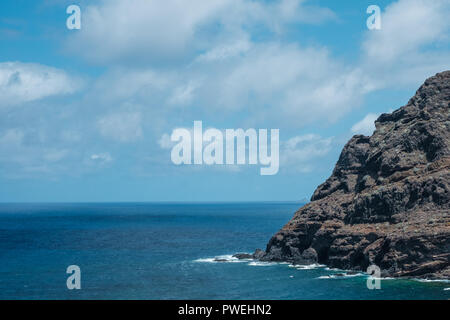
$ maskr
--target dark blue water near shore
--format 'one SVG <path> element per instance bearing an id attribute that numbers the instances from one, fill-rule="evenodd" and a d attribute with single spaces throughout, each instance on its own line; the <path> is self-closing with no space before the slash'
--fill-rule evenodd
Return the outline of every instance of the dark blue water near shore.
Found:
<path id="1" fill-rule="evenodd" d="M 368 290 L 364 274 L 351 277 L 333 277 L 338 271 L 320 267 L 297 268 L 284 264 L 265 264 L 249 261 L 213 262 L 214 257 L 221 256 L 226 259 L 235 252 L 253 252 L 255 248 L 264 248 L 271 235 L 290 219 L 300 205 L 296 203 L 178 204 L 0 204 L 0 299 L 446 299 L 450 298 L 449 283 L 405 280 L 381 280 L 381 290 Z M 66 268 L 70 265 L 78 265 L 81 269 L 82 290 L 68 290 L 66 286 Z"/>

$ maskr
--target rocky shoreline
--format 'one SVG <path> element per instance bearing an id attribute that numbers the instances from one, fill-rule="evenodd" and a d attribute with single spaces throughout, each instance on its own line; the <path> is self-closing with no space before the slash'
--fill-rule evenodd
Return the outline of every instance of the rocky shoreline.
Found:
<path id="1" fill-rule="evenodd" d="M 254 254 L 236 258 L 251 258 L 263 261 L 289 262 L 295 264 L 310 264 L 317 263 L 345 270 L 366 271 L 367 267 L 374 264 L 381 269 L 381 276 L 436 279 L 450 279 L 450 71 L 446 71 L 427 79 L 407 105 L 389 114 L 383 114 L 376 120 L 376 129 L 372 136 L 355 135 L 345 146 L 331 176 L 316 189 L 309 203 L 298 210 L 290 221 L 270 239 L 265 251 L 257 249 Z"/>

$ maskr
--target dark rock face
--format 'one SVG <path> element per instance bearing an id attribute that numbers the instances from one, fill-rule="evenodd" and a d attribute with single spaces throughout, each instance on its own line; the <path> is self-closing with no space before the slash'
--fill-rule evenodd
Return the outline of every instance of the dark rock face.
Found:
<path id="1" fill-rule="evenodd" d="M 265 252 L 258 251 L 258 258 L 267 261 L 288 261 L 296 263 L 307 263 L 316 262 L 338 268 L 364 271 L 373 263 L 381 268 L 383 276 L 450 279 L 450 71 L 445 71 L 425 81 L 407 105 L 389 114 L 382 114 L 376 122 L 376 130 L 371 137 L 359 135 L 353 137 L 345 146 L 331 176 L 314 192 L 310 203 L 299 209 L 294 216 L 269 242 Z"/>
<path id="2" fill-rule="evenodd" d="M 253 259 L 253 255 L 251 254 L 243 253 L 239 253 L 234 255 L 233 256 L 233 257 L 241 260 L 249 259 Z"/>

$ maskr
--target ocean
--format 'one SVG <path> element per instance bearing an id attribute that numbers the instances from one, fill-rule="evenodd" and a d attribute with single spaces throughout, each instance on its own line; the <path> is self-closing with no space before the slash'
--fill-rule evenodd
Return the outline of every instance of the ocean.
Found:
<path id="1" fill-rule="evenodd" d="M 234 253 L 252 252 L 257 248 L 264 248 L 271 236 L 289 220 L 301 204 L 297 203 L 115 203 L 93 204 L 0 204 L 0 299 L 450 299 L 449 282 L 385 279 L 381 280 L 381 289 L 369 290 L 367 286 L 367 276 L 363 273 L 347 275 L 342 270 L 331 270 L 325 266 L 294 266 L 284 263 L 264 263 L 248 260 L 242 261 L 231 258 Z M 66 284 L 69 275 L 65 271 L 69 265 L 78 265 L 81 271 L 81 290 L 68 290 Z"/>

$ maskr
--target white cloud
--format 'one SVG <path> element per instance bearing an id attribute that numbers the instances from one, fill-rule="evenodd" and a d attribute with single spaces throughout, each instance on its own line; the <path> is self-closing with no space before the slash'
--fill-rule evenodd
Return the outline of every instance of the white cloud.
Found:
<path id="1" fill-rule="evenodd" d="M 330 20 L 336 20 L 336 15 L 332 10 L 328 8 L 309 5 L 307 0 L 280 0 L 282 1 L 269 2 L 264 6 L 261 14 L 262 20 L 269 24 L 274 30 L 279 32 L 283 28 L 283 24 L 292 23 L 303 23 L 318 24 Z"/>
<path id="2" fill-rule="evenodd" d="M 236 39 L 229 43 L 223 44 L 219 44 L 218 46 L 214 47 L 205 53 L 198 56 L 195 62 L 205 62 L 222 61 L 234 57 L 238 56 L 245 53 L 250 49 L 252 45 L 250 41 L 246 38 L 242 39 Z"/>
<path id="3" fill-rule="evenodd" d="M 159 146 L 163 149 L 171 149 L 174 145 L 174 144 L 171 140 L 171 138 L 169 134 L 163 134 L 159 140 L 158 141 Z"/>
<path id="4" fill-rule="evenodd" d="M 0 64 L 0 106 L 6 106 L 17 105 L 51 96 L 63 94 L 70 94 L 77 90 L 79 86 L 79 82 L 62 70 L 38 64 L 23 63 L 17 62 L 5 62 Z"/>
<path id="5" fill-rule="evenodd" d="M 112 161 L 113 160 L 110 154 L 108 153 L 100 153 L 98 154 L 93 154 L 90 156 L 90 160 L 97 162 L 104 163 L 108 163 Z"/>
<path id="6" fill-rule="evenodd" d="M 290 36 L 299 23 L 316 23 L 335 18 L 330 10 L 312 6 L 310 2 L 298 0 L 264 1 L 236 0 L 194 0 L 187 5 L 180 0 L 135 0 L 132 7 L 127 0 L 103 0 L 83 7 L 83 23 L 81 32 L 71 32 L 68 40 L 74 53 L 108 67 L 83 97 L 60 106 L 53 103 L 35 104 L 36 115 L 23 108 L 17 108 L 3 120 L 3 126 L 23 128 L 0 132 L 0 160 L 27 164 L 31 168 L 45 167 L 54 170 L 57 165 L 44 159 L 65 159 L 69 172 L 83 160 L 93 169 L 99 168 L 95 165 L 113 160 L 109 154 L 86 152 L 85 149 L 97 145 L 95 129 L 104 137 L 120 142 L 145 142 L 142 132 L 157 134 L 152 138 L 161 148 L 170 149 L 169 136 L 160 134 L 194 119 L 204 119 L 205 124 L 256 127 L 299 128 L 310 122 L 326 125 L 350 113 L 373 90 L 407 85 L 408 90 L 416 88 L 426 77 L 450 67 L 450 56 L 448 48 L 450 5 L 448 1 L 399 0 L 388 6 L 382 14 L 382 31 L 366 31 L 359 58 L 351 63 L 342 62 L 325 47 L 304 45 L 303 39 Z M 77 89 L 77 81 L 64 71 L 40 65 L 11 62 L 0 64 L 0 106 L 34 101 L 59 94 L 72 93 Z M 317 161 L 329 153 L 332 139 L 313 135 L 293 137 L 281 145 L 282 166 L 304 172 L 313 170 Z M 374 118 L 368 116 L 351 128 L 354 133 L 371 134 Z M 161 152 L 162 161 L 168 161 L 167 152 Z M 63 157 L 63 150 L 70 150 L 70 156 Z M 93 122 L 85 122 L 87 114 Z M 53 112 L 58 106 L 62 112 Z"/>
<path id="7" fill-rule="evenodd" d="M 128 0 L 103 0 L 98 4 L 89 5 L 83 11 L 83 22 L 81 30 L 69 38 L 67 44 L 70 51 L 81 55 L 92 61 L 103 64 L 117 62 L 155 61 L 181 59 L 200 50 L 208 50 L 227 38 L 245 33 L 254 26 L 258 28 L 264 27 L 279 33 L 285 24 L 294 23 L 319 23 L 326 20 L 335 18 L 334 13 L 329 9 L 307 4 L 305 0 L 283 0 L 275 2 L 258 2 L 250 0 L 237 0 L 233 1 L 225 0 L 192 0 L 187 3 L 181 0 L 134 0 L 132 6 Z"/>
<path id="8" fill-rule="evenodd" d="M 351 130 L 353 134 L 362 134 L 368 136 L 372 135 L 375 129 L 375 120 L 380 116 L 372 113 L 368 113 L 363 119 L 352 126 Z"/>
<path id="9" fill-rule="evenodd" d="M 326 156 L 331 151 L 333 138 L 324 138 L 315 134 L 308 134 L 304 135 L 293 137 L 281 144 L 280 155 L 280 168 L 306 173 L 307 172 L 311 172 L 315 167 L 315 161 L 319 158 Z"/>
<path id="10" fill-rule="evenodd" d="M 217 107 L 221 109 L 236 110 L 252 110 L 258 121 L 265 119 L 274 119 L 281 120 L 288 125 L 300 127 L 306 123 L 320 119 L 332 122 L 336 120 L 360 103 L 363 96 L 367 91 L 367 81 L 360 71 L 350 69 L 334 60 L 326 49 L 320 48 L 303 48 L 296 45 L 290 45 L 275 43 L 267 43 L 252 46 L 250 50 L 238 57 L 223 62 L 219 65 L 207 65 L 210 75 L 204 82 L 203 88 L 198 88 L 196 92 L 199 96 L 199 100 L 212 108 Z"/>
<path id="11" fill-rule="evenodd" d="M 390 86 L 409 85 L 417 86 L 426 78 L 436 73 L 450 68 L 450 52 L 447 47 L 450 31 L 450 2 L 446 0 L 429 1 L 425 0 L 400 0 L 389 5 L 381 15 L 382 22 L 381 30 L 368 31 L 362 46 L 364 57 L 363 67 L 366 73 L 370 75 L 374 84 L 379 88 Z"/>
<path id="12" fill-rule="evenodd" d="M 141 118 L 141 114 L 137 112 L 120 112 L 118 113 L 110 114 L 100 119 L 97 124 L 101 134 L 105 137 L 110 138 L 119 142 L 130 142 L 135 141 L 142 137 Z"/>
<path id="13" fill-rule="evenodd" d="M 183 85 L 180 86 L 174 89 L 173 92 L 172 96 L 168 99 L 169 104 L 176 105 L 185 105 L 191 102 L 194 96 L 194 92 L 198 86 L 199 85 L 191 81 L 190 80 L 187 84 Z"/>
<path id="14" fill-rule="evenodd" d="M 138 58 L 143 59 L 160 58 L 166 56 L 178 56 L 185 51 L 193 37 L 198 25 L 205 22 L 226 4 L 226 0 L 192 0 L 186 5 L 185 1 L 175 0 L 160 1 L 154 0 L 135 0 L 131 6 L 129 0 L 102 0 L 99 5 L 89 5 L 83 12 L 83 26 L 79 33 L 73 38 L 69 39 L 69 46 L 73 51 L 78 47 L 82 54 L 93 61 L 106 63 L 127 58 Z"/>
<path id="15" fill-rule="evenodd" d="M 373 59 L 384 62 L 388 62 L 397 59 L 403 55 L 415 52 L 425 45 L 438 41 L 448 40 L 447 32 L 450 25 L 450 21 L 448 18 L 450 7 L 449 2 L 445 0 L 437 0 L 433 1 L 421 0 L 400 0 L 388 6 L 382 16 L 382 29 L 378 31 L 372 31 L 367 34 L 368 38 L 364 43 L 363 47 L 369 59 Z"/>
<path id="16" fill-rule="evenodd" d="M 334 122 L 361 103 L 364 94 L 371 90 L 370 82 L 361 70 L 349 68 L 343 64 L 336 61 L 325 48 L 305 48 L 292 44 L 270 43 L 245 45 L 228 43 L 230 50 L 220 47 L 201 56 L 188 65 L 171 70 L 154 70 L 146 67 L 140 70 L 121 68 L 108 73 L 99 80 L 95 86 L 95 95 L 107 100 L 102 103 L 132 102 L 145 107 L 146 112 L 152 112 L 152 120 L 172 118 L 166 114 L 179 111 L 170 106 L 191 107 L 190 112 L 212 112 L 233 113 L 245 110 L 252 113 L 254 122 L 281 121 L 287 126 L 301 127 L 309 122 L 320 121 Z"/>
<path id="17" fill-rule="evenodd" d="M 331 10 L 309 6 L 307 1 L 289 0 L 263 3 L 244 0 L 233 2 L 219 0 L 207 1 L 194 1 L 181 12 L 176 6 L 177 0 L 167 1 L 163 4 L 152 1 L 138 1 L 131 11 L 124 10 L 129 5 L 123 0 L 101 1 L 98 7 L 91 6 L 84 16 L 89 24 L 89 9 L 97 14 L 93 28 L 98 31 L 82 31 L 76 41 L 82 49 L 90 41 L 101 48 L 85 51 L 119 64 L 124 60 L 136 60 L 131 57 L 138 52 L 153 62 L 152 54 L 157 50 L 175 50 L 164 41 L 177 41 L 196 49 L 197 55 L 180 49 L 181 62 L 150 68 L 151 63 L 141 68 L 115 68 L 97 82 L 96 89 L 106 93 L 96 95 L 112 101 L 131 101 L 148 107 L 154 121 L 171 118 L 166 115 L 175 110 L 171 106 L 196 107 L 189 112 L 213 112 L 236 113 L 244 111 L 252 114 L 252 126 L 274 120 L 288 127 L 301 127 L 308 123 L 319 121 L 335 122 L 362 103 L 366 94 L 377 89 L 407 85 L 419 85 L 426 77 L 450 67 L 450 53 L 444 49 L 437 51 L 427 47 L 447 39 L 449 21 L 446 17 L 450 6 L 446 1 L 436 1 L 431 4 L 422 0 L 398 1 L 387 7 L 382 16 L 382 29 L 378 31 L 368 31 L 362 46 L 361 59 L 352 65 L 339 62 L 325 47 L 308 47 L 271 40 L 252 42 L 252 26 L 266 26 L 275 31 L 289 24 L 309 20 L 318 22 L 332 18 Z M 221 26 L 211 41 L 204 38 L 205 32 L 201 27 L 208 23 Z M 149 19 L 151 15 L 159 13 L 177 20 L 180 14 L 184 16 L 179 24 L 163 25 L 171 20 Z M 111 29 L 102 23 L 111 20 Z M 202 8 L 197 12 L 190 12 L 194 8 Z M 187 30 L 176 31 L 187 26 Z"/>

